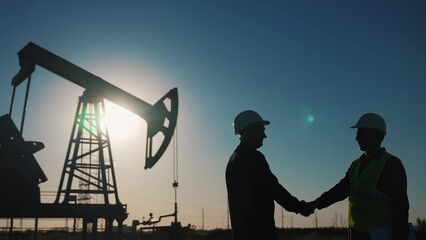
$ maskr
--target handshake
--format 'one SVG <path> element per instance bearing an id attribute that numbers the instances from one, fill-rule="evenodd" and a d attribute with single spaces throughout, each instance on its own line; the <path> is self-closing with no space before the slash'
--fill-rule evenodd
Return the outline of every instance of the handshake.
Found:
<path id="1" fill-rule="evenodd" d="M 301 202 L 302 206 L 302 208 L 300 214 L 306 217 L 307 217 L 313 213 L 314 213 L 315 209 L 318 207 L 318 203 L 314 201 L 308 202 L 308 203 L 302 200 Z"/>

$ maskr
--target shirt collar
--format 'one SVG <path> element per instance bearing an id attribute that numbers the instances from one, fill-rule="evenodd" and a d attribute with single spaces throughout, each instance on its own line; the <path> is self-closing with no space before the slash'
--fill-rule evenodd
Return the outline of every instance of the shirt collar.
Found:
<path id="1" fill-rule="evenodd" d="M 383 146 L 375 155 L 372 159 L 378 160 L 386 151 L 386 150 Z M 360 158 L 362 160 L 360 161 L 364 161 L 367 160 L 365 152 L 364 154 L 362 154 Z"/>

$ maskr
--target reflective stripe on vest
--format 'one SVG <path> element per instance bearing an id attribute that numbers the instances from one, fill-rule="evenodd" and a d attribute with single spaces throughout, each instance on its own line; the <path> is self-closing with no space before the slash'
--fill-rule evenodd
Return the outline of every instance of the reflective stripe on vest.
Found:
<path id="1" fill-rule="evenodd" d="M 348 222 L 350 227 L 360 231 L 367 232 L 371 228 L 381 226 L 390 225 L 392 221 L 391 212 L 390 197 L 376 190 L 376 186 L 382 170 L 387 160 L 391 155 L 386 152 L 378 159 L 374 159 L 366 165 L 362 173 L 359 175 L 361 160 L 359 159 L 355 161 L 350 170 L 350 177 L 351 187 L 349 201 L 349 211 Z"/>

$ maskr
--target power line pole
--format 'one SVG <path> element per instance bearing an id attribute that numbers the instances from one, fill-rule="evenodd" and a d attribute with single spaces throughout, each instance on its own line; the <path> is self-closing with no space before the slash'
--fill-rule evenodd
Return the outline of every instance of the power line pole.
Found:
<path id="1" fill-rule="evenodd" d="M 337 212 L 335 212 L 334 226 L 335 227 L 337 227 L 337 220 L 338 222 Z"/>
<path id="2" fill-rule="evenodd" d="M 204 230 L 204 206 L 202 209 L 202 230 Z"/>
<path id="3" fill-rule="evenodd" d="M 318 222 L 317 211 L 315 211 L 315 228 L 318 228 Z"/>

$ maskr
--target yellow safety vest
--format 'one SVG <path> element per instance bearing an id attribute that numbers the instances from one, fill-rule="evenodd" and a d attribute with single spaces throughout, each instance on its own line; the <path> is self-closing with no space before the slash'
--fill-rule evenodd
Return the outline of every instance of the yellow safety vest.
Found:
<path id="1" fill-rule="evenodd" d="M 366 165 L 362 173 L 359 174 L 360 171 L 361 159 L 356 160 L 350 169 L 350 182 L 349 209 L 348 222 L 350 227 L 359 231 L 368 232 L 369 228 L 384 226 L 388 226 L 392 224 L 390 197 L 380 192 L 376 188 L 377 183 L 383 168 L 386 162 L 392 155 L 386 152 L 378 159 L 372 159 L 371 162 Z"/>

